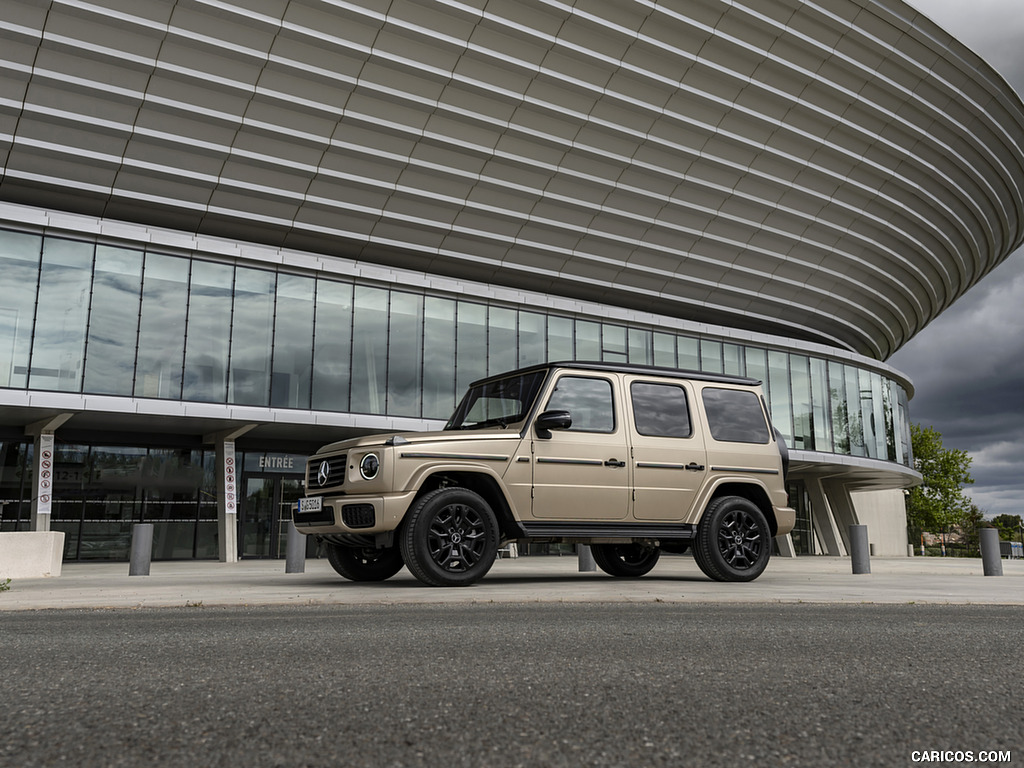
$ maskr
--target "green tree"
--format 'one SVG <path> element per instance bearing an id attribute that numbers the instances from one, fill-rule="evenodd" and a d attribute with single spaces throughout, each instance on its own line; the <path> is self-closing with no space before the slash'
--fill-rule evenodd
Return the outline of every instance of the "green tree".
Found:
<path id="1" fill-rule="evenodd" d="M 1002 514 L 994 517 L 991 521 L 992 525 L 998 529 L 1002 540 L 1019 540 L 1021 533 L 1021 525 L 1022 519 L 1020 515 Z"/>
<path id="2" fill-rule="evenodd" d="M 910 490 L 907 500 L 907 516 L 908 526 L 917 531 L 929 531 L 944 536 L 953 528 L 966 523 L 972 508 L 976 509 L 963 492 L 963 486 L 975 482 L 969 473 L 972 460 L 967 451 L 944 448 L 941 434 L 932 427 L 924 428 L 917 424 L 911 424 L 911 437 L 915 467 L 922 475 L 922 484 Z"/>

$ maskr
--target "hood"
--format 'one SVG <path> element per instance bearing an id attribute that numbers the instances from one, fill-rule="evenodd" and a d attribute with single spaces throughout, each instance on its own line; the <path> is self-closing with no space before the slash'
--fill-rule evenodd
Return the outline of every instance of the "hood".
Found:
<path id="1" fill-rule="evenodd" d="M 315 455 L 344 451 L 375 446 L 411 444 L 440 443 L 448 444 L 483 439 L 512 439 L 519 440 L 521 436 L 519 430 L 512 427 L 506 428 L 495 427 L 475 430 L 462 430 L 423 432 L 400 432 L 366 435 L 332 443 L 320 448 Z"/>

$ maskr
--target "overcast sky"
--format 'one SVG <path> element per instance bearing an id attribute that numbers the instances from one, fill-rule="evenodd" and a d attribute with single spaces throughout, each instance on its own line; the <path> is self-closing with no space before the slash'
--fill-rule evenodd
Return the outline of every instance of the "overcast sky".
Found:
<path id="1" fill-rule="evenodd" d="M 966 449 L 973 458 L 972 473 L 976 483 L 967 489 L 974 501 L 989 517 L 999 514 L 1024 514 L 1024 249 L 1016 252 L 888 361 L 913 379 L 917 393 L 910 404 L 910 420 L 939 430 L 947 448 Z M 1024 94 L 1024 4 L 1019 0 L 907 0 L 987 60 L 1020 94 Z"/>

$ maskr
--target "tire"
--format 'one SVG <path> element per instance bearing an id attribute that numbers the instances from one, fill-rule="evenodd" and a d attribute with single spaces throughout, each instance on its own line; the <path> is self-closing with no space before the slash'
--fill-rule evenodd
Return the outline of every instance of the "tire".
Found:
<path id="1" fill-rule="evenodd" d="M 710 578 L 717 581 L 745 582 L 754 580 L 764 571 L 769 561 L 771 548 L 771 533 L 765 517 L 757 506 L 745 498 L 734 496 L 714 498 L 705 511 L 699 524 L 693 546 L 694 557 L 701 570 Z"/>
<path id="2" fill-rule="evenodd" d="M 345 546 L 334 544 L 327 544 L 327 553 L 329 562 L 338 574 L 349 580 L 363 582 L 383 581 L 398 573 L 404 565 L 398 546 L 377 549 Z"/>
<path id="3" fill-rule="evenodd" d="M 591 548 L 595 562 L 605 573 L 615 577 L 632 578 L 640 577 L 650 572 L 659 560 L 660 550 L 656 547 L 637 544 L 593 544 Z"/>
<path id="4" fill-rule="evenodd" d="M 399 536 L 402 557 L 409 569 L 417 579 L 430 586 L 468 586 L 482 578 L 490 569 L 496 557 L 499 543 L 499 532 L 496 517 L 487 502 L 475 492 L 462 488 L 443 488 L 428 493 L 418 500 L 407 515 Z"/>

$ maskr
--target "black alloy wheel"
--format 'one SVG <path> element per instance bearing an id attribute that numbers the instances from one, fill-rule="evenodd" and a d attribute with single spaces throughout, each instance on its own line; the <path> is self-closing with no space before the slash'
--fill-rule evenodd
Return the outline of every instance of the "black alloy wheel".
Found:
<path id="1" fill-rule="evenodd" d="M 705 574 L 716 581 L 750 581 L 757 578 L 765 569 L 770 558 L 771 542 L 771 533 L 763 512 L 752 502 L 742 497 L 728 496 L 712 500 L 699 523 L 693 549 L 695 560 Z"/>
<path id="2" fill-rule="evenodd" d="M 495 515 L 485 500 L 474 492 L 464 488 L 453 487 L 438 489 L 427 494 L 414 504 L 403 524 L 399 538 L 402 556 L 410 571 L 421 581 L 432 586 L 468 586 L 481 578 L 489 571 L 496 557 L 499 543 L 499 531 Z"/>
<path id="3" fill-rule="evenodd" d="M 387 548 L 353 547 L 328 543 L 327 548 L 328 560 L 337 573 L 349 580 L 367 582 L 385 580 L 398 573 L 404 565 L 398 546 Z"/>
<path id="4" fill-rule="evenodd" d="M 642 576 L 650 572 L 659 560 L 660 550 L 655 546 L 650 546 L 634 544 L 595 544 L 591 546 L 595 562 L 605 573 L 616 577 L 633 578 Z"/>

